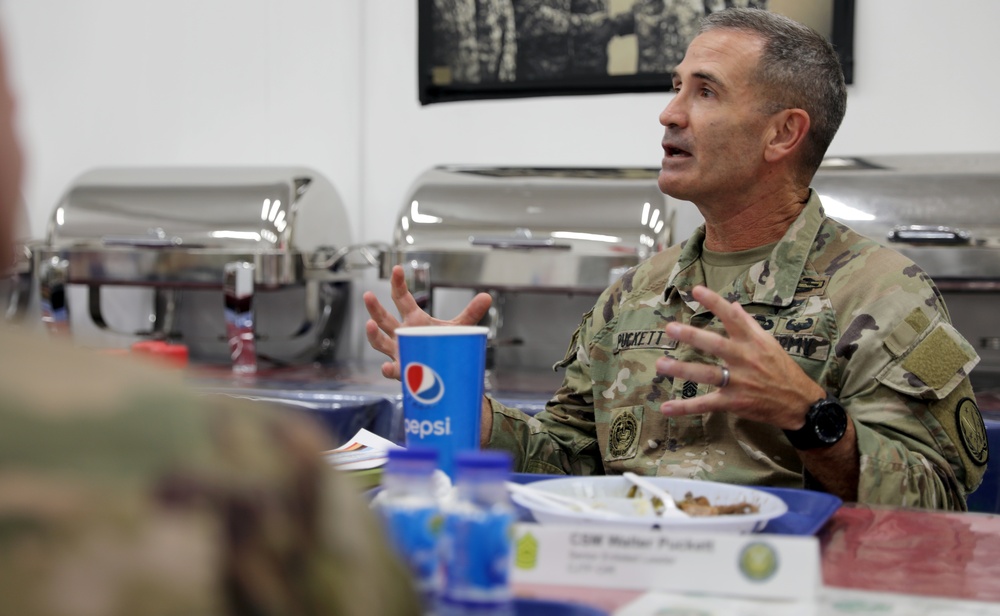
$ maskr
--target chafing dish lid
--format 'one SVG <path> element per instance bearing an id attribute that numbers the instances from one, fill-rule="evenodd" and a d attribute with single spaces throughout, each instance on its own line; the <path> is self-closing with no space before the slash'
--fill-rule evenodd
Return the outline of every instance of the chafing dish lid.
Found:
<path id="1" fill-rule="evenodd" d="M 871 156 L 856 158 L 828 158 L 816 175 L 812 184 L 819 194 L 827 214 L 843 222 L 855 230 L 908 256 L 933 277 L 1000 279 L 1000 154 L 946 154 L 928 155 Z"/>
<path id="2" fill-rule="evenodd" d="M 50 219 L 47 240 L 50 247 L 91 246 L 169 246 L 259 251 L 288 250 L 311 252 L 322 246 L 348 245 L 350 236 L 343 205 L 332 185 L 320 173 L 304 168 L 204 168 L 111 168 L 95 169 L 81 175 L 65 193 Z"/>
<path id="3" fill-rule="evenodd" d="M 428 170 L 417 179 L 397 218 L 390 255 L 383 264 L 416 261 L 428 264 L 433 284 L 498 288 L 603 289 L 614 276 L 670 243 L 674 218 L 656 184 L 656 169 L 632 168 L 588 169 L 442 166 Z"/>
<path id="4" fill-rule="evenodd" d="M 281 284 L 295 282 L 316 260 L 318 251 L 327 254 L 350 244 L 350 231 L 344 207 L 334 187 L 322 175 L 310 169 L 295 167 L 201 167 L 197 168 L 101 168 L 86 172 L 73 182 L 51 214 L 42 258 L 55 254 L 68 260 L 71 280 L 82 282 L 222 284 L 221 268 L 227 260 L 271 260 L 258 264 L 258 283 Z"/>

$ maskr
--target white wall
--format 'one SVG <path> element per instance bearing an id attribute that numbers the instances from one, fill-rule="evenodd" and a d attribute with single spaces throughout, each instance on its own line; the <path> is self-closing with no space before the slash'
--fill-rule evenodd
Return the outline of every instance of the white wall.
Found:
<path id="1" fill-rule="evenodd" d="M 663 93 L 467 102 L 419 106 L 416 88 L 416 1 L 404 0 L 4 0 L 0 12 L 21 109 L 20 122 L 29 157 L 26 190 L 31 236 L 43 237 L 46 220 L 62 191 L 85 169 L 104 165 L 299 164 L 313 167 L 328 176 L 344 197 L 356 240 L 388 241 L 396 213 L 417 176 L 430 166 L 448 163 L 515 165 L 657 165 L 660 158 L 658 114 L 668 97 Z M 1000 3 L 995 0 L 857 0 L 855 84 L 850 87 L 848 115 L 830 153 L 844 155 L 883 153 L 1000 151 L 1000 82 L 994 76 L 1000 45 L 994 26 L 1000 21 Z M 366 283 L 383 293 L 384 283 L 369 278 Z"/>
<path id="2" fill-rule="evenodd" d="M 352 208 L 351 217 L 356 236 L 360 231 L 360 84 L 361 0 L 170 0 L 6 0 L 0 7 L 20 108 L 20 122 L 29 157 L 26 192 L 33 236 L 43 236 L 47 218 L 63 190 L 85 169 L 107 165 L 208 165 L 301 164 L 314 167 L 329 178 Z"/>

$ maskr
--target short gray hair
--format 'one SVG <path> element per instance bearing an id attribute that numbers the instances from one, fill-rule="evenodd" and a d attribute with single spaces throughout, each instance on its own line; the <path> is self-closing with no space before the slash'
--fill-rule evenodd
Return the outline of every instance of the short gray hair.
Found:
<path id="1" fill-rule="evenodd" d="M 771 113 L 784 109 L 797 108 L 805 110 L 810 118 L 811 124 L 802 160 L 803 168 L 810 178 L 818 168 L 845 115 L 847 94 L 843 71 L 834 48 L 823 36 L 811 29 L 786 17 L 766 10 L 749 8 L 743 9 L 734 8 L 711 14 L 701 20 L 699 34 L 712 30 L 723 29 L 737 30 L 757 36 L 763 40 L 764 46 L 758 66 L 754 74 L 767 107 L 764 111 Z"/>

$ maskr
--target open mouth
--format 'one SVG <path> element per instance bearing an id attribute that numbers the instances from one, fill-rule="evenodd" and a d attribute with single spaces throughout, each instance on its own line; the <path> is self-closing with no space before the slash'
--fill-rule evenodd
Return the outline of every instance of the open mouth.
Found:
<path id="1" fill-rule="evenodd" d="M 690 153 L 680 148 L 670 145 L 665 145 L 663 149 L 667 157 L 671 158 L 690 157 Z"/>

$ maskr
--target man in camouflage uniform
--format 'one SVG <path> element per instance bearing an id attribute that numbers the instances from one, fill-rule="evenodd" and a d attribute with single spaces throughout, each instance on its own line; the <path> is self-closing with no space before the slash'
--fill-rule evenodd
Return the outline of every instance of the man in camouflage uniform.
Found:
<path id="1" fill-rule="evenodd" d="M 182 380 L 9 327 L 0 328 L 0 613 L 23 616 L 208 615 L 323 615 L 417 614 L 421 612 L 409 578 L 390 551 L 364 501 L 346 477 L 334 474 L 318 454 L 328 447 L 318 428 L 304 418 L 224 397 L 205 398 L 184 391 Z M 12 120 L 13 106 L 0 56 L 0 273 L 12 264 L 14 213 L 20 194 L 21 158 Z"/>
<path id="2" fill-rule="evenodd" d="M 980 484 L 988 457 L 985 429 L 967 376 L 979 358 L 950 324 L 941 296 L 926 274 L 908 259 L 826 217 L 810 183 L 845 113 L 846 89 L 835 51 L 820 35 L 779 15 L 753 9 L 725 11 L 706 17 L 673 76 L 676 94 L 659 117 L 665 129 L 659 186 L 665 193 L 698 206 L 706 221 L 684 244 L 673 246 L 632 269 L 604 293 L 576 331 L 564 361 L 565 383 L 534 419 L 487 398 L 483 410 L 483 445 L 513 452 L 520 472 L 599 474 L 627 471 L 756 485 L 806 487 L 827 491 L 847 501 L 961 510 L 967 495 Z M 364 299 L 372 317 L 366 328 L 371 346 L 394 357 L 393 327 L 398 323 L 368 294 Z M 398 272 L 392 273 L 393 299 L 407 325 L 435 322 L 416 308 Z M 479 294 L 452 323 L 475 323 L 489 306 L 489 296 Z M 398 376 L 398 365 L 387 362 L 382 374 Z"/>

